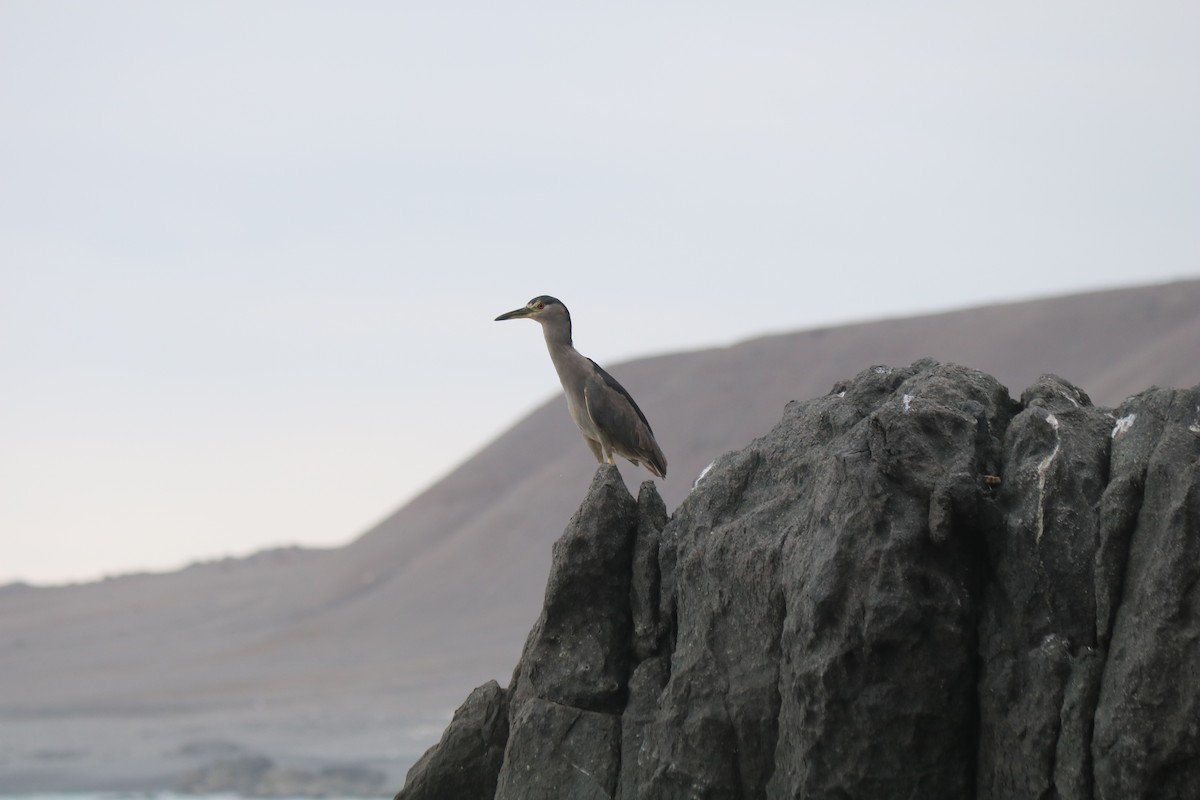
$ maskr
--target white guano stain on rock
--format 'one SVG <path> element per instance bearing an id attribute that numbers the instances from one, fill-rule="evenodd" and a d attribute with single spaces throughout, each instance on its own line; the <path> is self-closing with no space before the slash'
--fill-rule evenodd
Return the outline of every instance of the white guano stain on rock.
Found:
<path id="1" fill-rule="evenodd" d="M 1054 414 L 1050 413 L 1045 417 L 1045 421 L 1055 433 L 1055 444 L 1053 450 L 1043 459 L 1039 463 L 1037 468 L 1038 486 L 1038 511 L 1037 528 L 1035 536 L 1035 541 L 1040 543 L 1044 530 L 1045 492 L 1045 484 L 1048 471 L 1060 448 L 1059 429 L 1059 423 Z"/>
<path id="2" fill-rule="evenodd" d="M 1114 439 L 1130 430 L 1136 420 L 1137 414 L 1133 413 L 1121 418 L 1117 419 L 1111 434 L 1111 438 Z"/>

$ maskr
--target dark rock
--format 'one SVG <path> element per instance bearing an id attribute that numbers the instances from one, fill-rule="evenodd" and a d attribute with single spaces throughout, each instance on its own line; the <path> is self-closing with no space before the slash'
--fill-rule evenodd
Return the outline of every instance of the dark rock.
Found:
<path id="1" fill-rule="evenodd" d="M 659 560 L 660 534 L 668 519 L 665 504 L 652 483 L 648 481 L 642 484 L 638 497 L 636 531 L 632 559 L 631 592 L 630 602 L 633 625 L 633 657 L 638 662 L 662 652 L 668 632 L 669 620 L 665 620 L 660 613 L 661 591 L 661 578 Z"/>
<path id="2" fill-rule="evenodd" d="M 1095 709 L 1094 753 L 1095 796 L 1101 800 L 1136 797 L 1200 798 L 1200 386 L 1188 391 L 1153 389 L 1128 400 L 1117 411 L 1112 437 L 1114 483 L 1119 497 L 1136 487 L 1141 499 L 1134 526 L 1128 529 L 1128 514 L 1118 517 L 1123 529 L 1112 531 L 1113 541 L 1101 552 L 1110 562 L 1105 573 L 1114 583 L 1109 587 L 1111 627 L 1102 632 L 1109 646 Z M 1123 559 L 1121 545 L 1128 546 Z"/>
<path id="3" fill-rule="evenodd" d="M 1090 762 L 1091 713 L 1102 661 L 1096 652 L 1095 609 L 1095 555 L 1099 540 L 1100 502 L 1108 474 L 1108 444 L 1113 421 L 1109 412 L 1093 407 L 1082 391 L 1052 376 L 1044 376 L 1021 396 L 1024 409 L 1012 420 L 1005 437 L 1004 479 L 999 500 L 1004 522 L 986 530 L 991 567 L 980 628 L 983 665 L 979 691 L 980 714 L 978 789 L 980 798 L 1041 797 L 1056 789 L 1060 796 L 1087 797 Z"/>
<path id="4" fill-rule="evenodd" d="M 515 676 L 515 704 L 528 693 L 559 704 L 600 712 L 619 713 L 625 701 L 625 686 L 629 669 L 632 622 L 630 604 L 631 565 L 636 528 L 636 505 L 615 467 L 599 468 L 585 501 L 553 548 L 553 560 L 542 613 L 530 634 Z"/>
<path id="5" fill-rule="evenodd" d="M 634 550 L 638 532 L 638 510 L 615 466 L 603 466 L 597 471 L 586 499 L 555 546 L 543 611 L 530 635 L 514 677 L 510 714 L 510 738 L 500 775 L 496 799 L 612 797 L 620 761 L 620 714 L 626 703 L 633 634 L 631 595 Z M 647 497 L 642 506 L 654 504 Z"/>
<path id="6" fill-rule="evenodd" d="M 639 797 L 639 787 L 647 782 L 652 765 L 642 751 L 647 729 L 655 720 L 658 700 L 669 679 L 669 659 L 665 656 L 658 656 L 639 663 L 630 677 L 628 703 L 622 716 L 621 743 L 621 767 L 617 796 L 622 800 L 633 800 Z"/>
<path id="7" fill-rule="evenodd" d="M 510 739 L 495 796 L 499 800 L 599 800 L 614 796 L 620 757 L 621 717 L 614 714 L 590 711 L 557 703 L 535 696 L 527 697 L 514 714 Z"/>
<path id="8" fill-rule="evenodd" d="M 414 764 L 408 773 L 405 786 L 396 796 L 396 800 L 438 800 L 442 798 L 455 798 L 461 800 L 490 800 L 494 797 L 498 775 L 508 737 L 508 702 L 506 692 L 494 680 L 474 690 L 455 714 L 439 743 Z"/>
<path id="9" fill-rule="evenodd" d="M 997 459 L 1010 408 L 1006 390 L 990 377 L 962 368 L 929 364 L 902 370 L 868 371 L 846 395 L 797 405 L 769 438 L 774 472 L 759 484 L 764 495 L 790 471 L 802 476 L 784 496 L 786 505 L 778 526 L 784 535 L 778 583 L 785 602 L 781 636 L 779 735 L 767 767 L 773 771 L 768 789 L 774 796 L 959 798 L 969 794 L 972 778 L 978 567 L 982 541 L 977 525 L 985 465 Z M 857 420 L 835 407 L 845 399 L 854 404 Z M 837 424 L 820 424 L 837 413 Z"/>
<path id="10" fill-rule="evenodd" d="M 670 520 L 650 483 L 633 503 L 613 467 L 600 468 L 583 505 L 556 546 L 544 611 L 531 633 L 507 697 L 508 732 L 503 765 L 491 761 L 497 798 L 995 798 L 1200 798 L 1200 391 L 1150 390 L 1110 413 L 1062 379 L 1045 375 L 1015 403 L 995 380 L 974 370 L 924 360 L 904 369 L 873 367 L 820 399 L 791 403 L 777 428 L 743 450 L 719 458 Z M 424 760 L 426 774 L 459 768 L 444 739 Z"/>

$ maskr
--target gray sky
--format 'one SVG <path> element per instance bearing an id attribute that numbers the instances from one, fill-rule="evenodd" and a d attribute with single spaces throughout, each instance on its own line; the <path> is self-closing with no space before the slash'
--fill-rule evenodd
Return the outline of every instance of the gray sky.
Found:
<path id="1" fill-rule="evenodd" d="M 558 388 L 535 324 L 495 325 L 495 315 L 548 292 L 571 306 L 579 348 L 602 363 L 821 324 L 1200 275 L 1200 6 L 1195 3 L 739 3 L 69 2 L 0 0 L 0 578 L 58 582 L 250 551 L 274 544 L 343 544 L 464 459 Z"/>

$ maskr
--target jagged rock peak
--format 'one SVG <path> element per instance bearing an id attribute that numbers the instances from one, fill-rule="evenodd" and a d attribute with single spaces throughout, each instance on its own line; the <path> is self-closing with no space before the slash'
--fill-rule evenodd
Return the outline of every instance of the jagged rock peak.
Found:
<path id="1" fill-rule="evenodd" d="M 1195 798 L 1200 780 L 1200 559 L 1200 390 L 1150 389 L 1113 411 L 1095 407 L 1081 390 L 1054 376 L 1043 376 L 1015 402 L 996 380 L 975 370 L 924 360 L 905 368 L 871 367 L 820 398 L 789 404 L 778 426 L 740 451 L 720 457 L 670 519 L 651 483 L 632 499 L 612 466 L 599 469 L 587 497 L 556 546 L 544 606 L 506 693 L 493 684 L 475 691 L 438 744 L 414 767 L 399 798 L 765 798 L 924 797 Z M 448 770 L 472 779 L 451 796 L 431 789 Z"/>

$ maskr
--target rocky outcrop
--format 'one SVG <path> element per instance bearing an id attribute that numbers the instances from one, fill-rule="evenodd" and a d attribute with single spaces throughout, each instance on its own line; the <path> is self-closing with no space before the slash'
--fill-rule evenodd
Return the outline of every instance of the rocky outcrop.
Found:
<path id="1" fill-rule="evenodd" d="M 1095 407 L 1080 390 L 1053 376 L 1043 377 L 1016 402 L 995 379 L 973 370 L 924 360 L 904 369 L 872 368 L 815 400 L 792 403 L 772 433 L 717 461 L 669 520 L 651 482 L 633 500 L 613 467 L 603 467 L 556 547 L 544 605 L 507 691 L 493 684 L 475 691 L 434 748 L 413 768 L 399 798 L 655 798 L 1194 798 L 1200 796 L 1200 390 L 1150 389 L 1113 411 Z"/>
<path id="2" fill-rule="evenodd" d="M 458 710 L 437 746 L 431 749 L 411 767 L 405 789 L 413 797 L 440 798 L 455 798 L 459 800 L 493 800 L 499 772 L 502 765 L 508 736 L 508 695 L 493 681 L 475 690 Z"/>

